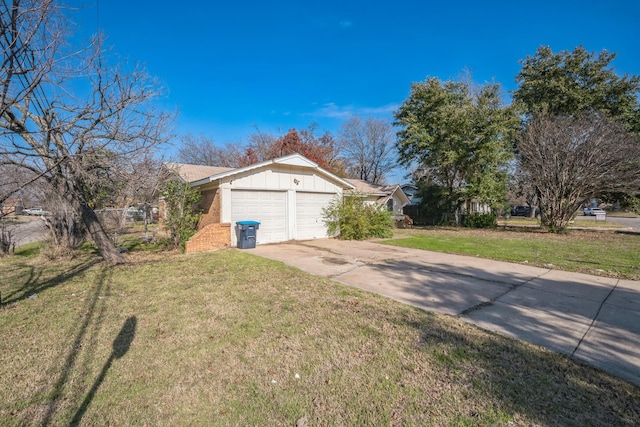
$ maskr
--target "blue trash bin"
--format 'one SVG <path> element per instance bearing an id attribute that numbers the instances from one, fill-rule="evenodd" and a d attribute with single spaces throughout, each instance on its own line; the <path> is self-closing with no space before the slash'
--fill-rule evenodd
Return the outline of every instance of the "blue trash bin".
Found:
<path id="1" fill-rule="evenodd" d="M 255 248 L 256 246 L 257 231 L 261 222 L 250 220 L 240 221 L 236 222 L 237 248 L 240 249 L 248 249 Z"/>

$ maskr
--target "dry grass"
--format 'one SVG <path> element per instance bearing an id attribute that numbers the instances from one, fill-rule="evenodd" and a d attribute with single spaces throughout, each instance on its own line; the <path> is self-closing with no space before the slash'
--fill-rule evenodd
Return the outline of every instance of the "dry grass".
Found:
<path id="1" fill-rule="evenodd" d="M 449 317 L 434 315 L 235 250 L 186 256 L 166 253 L 130 253 L 128 265 L 109 269 L 89 255 L 63 262 L 43 264 L 41 259 L 16 257 L 0 261 L 3 276 L 0 287 L 4 301 L 0 314 L 0 424 L 13 425 L 288 425 L 400 425 L 635 425 L 640 417 L 640 389 L 601 372 L 536 347 L 494 335 Z"/>

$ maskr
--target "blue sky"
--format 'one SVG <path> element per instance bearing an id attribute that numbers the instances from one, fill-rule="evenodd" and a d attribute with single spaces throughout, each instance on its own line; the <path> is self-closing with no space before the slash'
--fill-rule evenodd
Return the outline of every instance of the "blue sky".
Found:
<path id="1" fill-rule="evenodd" d="M 476 82 L 495 81 L 501 83 L 506 95 L 515 88 L 514 78 L 520 68 L 519 61 L 534 53 L 540 45 L 550 45 L 553 51 L 570 50 L 581 44 L 590 51 L 606 50 L 619 53 L 613 64 L 619 74 L 640 74 L 640 4 L 637 0 L 579 1 L 471 1 L 443 2 L 421 1 L 365 1 L 271 2 L 247 0 L 242 2 L 143 0 L 68 0 L 68 4 L 79 7 L 79 11 L 70 13 L 80 34 L 94 34 L 99 26 L 107 38 L 106 43 L 124 57 L 144 63 L 149 73 L 159 79 L 168 90 L 162 104 L 178 111 L 175 133 L 205 134 L 221 144 L 247 141 L 246 136 L 259 130 L 278 134 L 316 122 L 320 130 L 338 131 L 342 122 L 351 114 L 392 120 L 392 113 L 408 95 L 411 83 L 433 76 L 443 79 L 458 79 L 465 68 L 470 70 Z"/>

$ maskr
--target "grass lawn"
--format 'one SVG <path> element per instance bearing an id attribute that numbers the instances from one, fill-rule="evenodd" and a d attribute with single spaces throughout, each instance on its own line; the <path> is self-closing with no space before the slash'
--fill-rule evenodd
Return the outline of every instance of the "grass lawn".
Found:
<path id="1" fill-rule="evenodd" d="M 217 252 L 189 255 L 161 252 L 130 252 L 127 266 L 107 267 L 91 254 L 53 262 L 25 253 L 0 260 L 2 305 L 0 316 L 0 425 L 155 425 L 178 426 L 207 425 L 356 425 L 465 425 L 636 425 L 640 415 L 640 389 L 599 371 L 537 347 L 492 334 L 449 317 L 432 314 L 232 249 Z"/>
<path id="2" fill-rule="evenodd" d="M 392 245 L 475 256 L 492 259 L 549 267 L 592 274 L 640 280 L 640 234 L 631 234 L 596 231 L 573 230 L 567 234 L 553 234 L 537 229 L 522 229 L 517 231 L 501 229 L 491 230 L 477 230 L 462 228 L 435 228 L 403 230 L 396 234 L 398 238 L 383 242 Z"/>
<path id="3" fill-rule="evenodd" d="M 614 229 L 624 229 L 625 226 L 615 221 L 615 217 L 608 215 L 608 219 L 605 221 L 596 221 L 596 216 L 586 216 L 578 215 L 569 226 L 569 228 L 581 228 Z M 518 217 L 512 217 L 508 219 L 501 218 L 497 220 L 499 227 L 523 227 L 536 228 L 540 227 L 540 221 L 538 218 Z"/>

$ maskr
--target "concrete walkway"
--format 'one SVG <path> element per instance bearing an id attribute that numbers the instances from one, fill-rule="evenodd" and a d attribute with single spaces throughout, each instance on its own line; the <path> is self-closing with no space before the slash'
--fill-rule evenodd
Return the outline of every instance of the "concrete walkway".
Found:
<path id="1" fill-rule="evenodd" d="M 464 256 L 390 246 L 368 241 L 362 242 L 323 239 L 311 241 L 260 246 L 247 252 L 285 263 L 310 273 L 327 277 L 342 283 L 369 291 L 430 311 L 454 316 L 485 329 L 535 344 L 585 362 L 640 386 L 640 282 L 601 277 Z"/>

